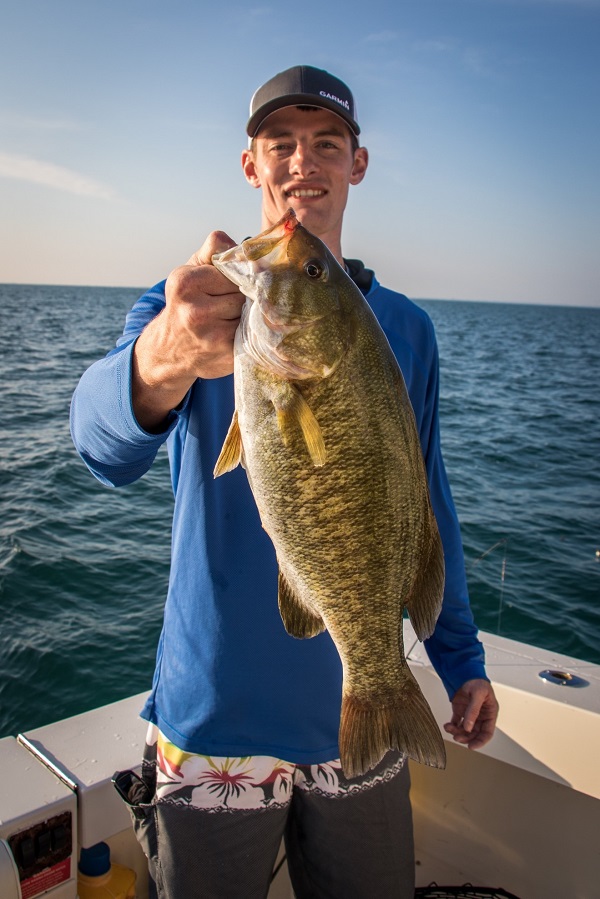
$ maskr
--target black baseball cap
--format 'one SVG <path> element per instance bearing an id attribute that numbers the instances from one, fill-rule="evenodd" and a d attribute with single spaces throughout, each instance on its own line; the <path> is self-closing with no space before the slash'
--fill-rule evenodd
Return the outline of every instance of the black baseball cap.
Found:
<path id="1" fill-rule="evenodd" d="M 353 95 L 346 84 L 326 71 L 309 66 L 295 66 L 276 75 L 256 90 L 250 104 L 250 117 L 247 124 L 246 131 L 251 138 L 255 137 L 263 121 L 272 113 L 279 109 L 290 106 L 311 106 L 330 110 L 342 118 L 356 136 L 360 133 L 360 128 L 356 120 L 356 109 Z"/>

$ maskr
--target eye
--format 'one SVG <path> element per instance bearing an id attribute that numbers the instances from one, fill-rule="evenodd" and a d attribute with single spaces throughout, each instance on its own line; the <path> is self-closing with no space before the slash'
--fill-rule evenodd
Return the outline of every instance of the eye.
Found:
<path id="1" fill-rule="evenodd" d="M 304 265 L 304 270 L 308 277 L 312 279 L 316 279 L 321 278 L 326 271 L 326 267 L 322 261 L 318 259 L 310 259 Z"/>

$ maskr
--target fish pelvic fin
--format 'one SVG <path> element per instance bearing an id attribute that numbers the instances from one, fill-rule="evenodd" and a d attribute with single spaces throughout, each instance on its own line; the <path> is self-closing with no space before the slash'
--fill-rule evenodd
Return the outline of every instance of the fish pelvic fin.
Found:
<path id="1" fill-rule="evenodd" d="M 390 749 L 397 749 L 415 761 L 437 768 L 445 769 L 446 757 L 443 737 L 428 704 L 412 674 L 408 671 L 409 679 L 398 695 L 383 703 L 375 697 L 371 702 L 348 695 L 343 695 L 339 738 L 340 758 L 345 777 L 351 778 L 363 775 L 377 764 Z"/>
<path id="2" fill-rule="evenodd" d="M 326 451 L 321 429 L 319 424 L 308 404 L 300 392 L 292 385 L 287 383 L 285 389 L 279 391 L 273 399 L 273 403 L 276 411 L 278 427 L 285 445 L 290 447 L 292 430 L 299 425 L 307 449 L 312 462 L 315 467 L 322 467 L 326 461 Z"/>
<path id="3" fill-rule="evenodd" d="M 243 454 L 243 449 L 237 411 L 235 409 L 230 426 L 213 472 L 215 478 L 236 468 L 242 462 Z"/>
<path id="4" fill-rule="evenodd" d="M 316 614 L 300 601 L 280 570 L 278 581 L 278 604 L 282 620 L 286 630 L 289 635 L 296 638 L 309 638 L 317 635 L 325 630 L 325 625 L 320 615 Z"/>
<path id="5" fill-rule="evenodd" d="M 432 511 L 430 533 L 428 542 L 429 550 L 420 567 L 408 600 L 406 606 L 411 622 L 419 640 L 423 641 L 433 633 L 442 605 L 445 577 L 444 556 L 442 543 Z"/>

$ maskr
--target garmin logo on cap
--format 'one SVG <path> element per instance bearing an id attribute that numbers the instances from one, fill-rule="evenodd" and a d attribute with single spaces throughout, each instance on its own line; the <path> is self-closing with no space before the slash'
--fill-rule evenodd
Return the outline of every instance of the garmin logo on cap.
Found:
<path id="1" fill-rule="evenodd" d="M 334 95 L 322 90 L 319 92 L 320 96 L 321 96 L 334 101 L 345 108 L 346 110 L 350 111 L 350 106 L 349 102 L 341 99 Z"/>

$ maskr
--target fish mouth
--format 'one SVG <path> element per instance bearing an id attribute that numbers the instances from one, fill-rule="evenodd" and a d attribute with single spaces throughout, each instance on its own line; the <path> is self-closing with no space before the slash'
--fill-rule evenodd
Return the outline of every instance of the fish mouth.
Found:
<path id="1" fill-rule="evenodd" d="M 245 239 L 242 243 L 212 257 L 212 263 L 227 277 L 235 283 L 244 291 L 248 284 L 250 277 L 259 274 L 275 265 L 285 262 L 287 255 L 287 247 L 289 240 L 299 224 L 293 209 L 289 208 L 285 214 L 276 224 L 256 237 Z"/>

